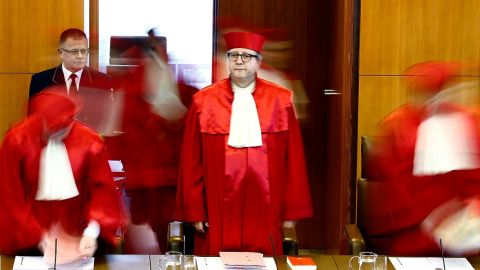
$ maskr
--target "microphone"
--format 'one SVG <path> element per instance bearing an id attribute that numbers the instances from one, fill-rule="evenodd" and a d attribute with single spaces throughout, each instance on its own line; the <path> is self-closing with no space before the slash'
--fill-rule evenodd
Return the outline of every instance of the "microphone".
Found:
<path id="1" fill-rule="evenodd" d="M 55 249 L 54 260 L 54 264 L 53 268 L 48 268 L 48 270 L 56 270 L 56 266 L 57 252 L 57 238 L 55 238 Z M 23 261 L 23 256 L 22 258 L 22 263 Z"/>
<path id="2" fill-rule="evenodd" d="M 274 259 L 276 266 L 277 270 L 278 268 L 276 257 L 274 245 L 273 239 L 272 235 L 270 235 L 272 246 L 273 251 Z"/>
<path id="3" fill-rule="evenodd" d="M 443 269 L 446 270 L 445 263 L 444 253 L 443 250 L 442 241 L 443 240 L 439 239 L 440 242 L 441 252 L 443 263 Z"/>
<path id="4" fill-rule="evenodd" d="M 54 264 L 54 270 L 56 270 L 56 266 L 57 252 L 57 238 L 55 238 L 55 249 Z"/>

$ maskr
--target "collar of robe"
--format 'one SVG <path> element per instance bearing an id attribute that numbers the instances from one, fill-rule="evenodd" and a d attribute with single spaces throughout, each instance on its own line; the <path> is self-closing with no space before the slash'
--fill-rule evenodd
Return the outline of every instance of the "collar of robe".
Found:
<path id="1" fill-rule="evenodd" d="M 65 200 L 79 195 L 68 156 L 68 152 L 62 140 L 67 137 L 71 128 L 70 126 L 67 130 L 63 130 L 58 133 L 53 135 L 48 138 L 47 145 L 42 150 L 40 161 L 39 182 L 36 196 L 36 200 L 42 201 Z"/>
<path id="2" fill-rule="evenodd" d="M 470 114 L 464 111 L 454 111 L 438 113 L 439 108 L 427 108 L 431 112 L 438 112 L 432 114 L 420 124 L 417 130 L 417 137 L 415 147 L 413 174 L 417 176 L 441 174 L 456 170 L 465 170 L 478 168 L 480 164 L 477 151 L 478 147 L 477 142 L 478 140 L 475 129 L 475 124 Z"/>
<path id="3" fill-rule="evenodd" d="M 228 145 L 229 145 L 235 148 L 241 148 L 261 146 L 262 142 L 260 123 L 256 106 L 255 101 L 252 95 L 253 91 L 255 91 L 256 84 L 255 81 L 243 89 L 232 82 L 232 89 L 234 93 L 234 99 L 232 105 L 232 110 L 230 122 L 230 129 L 228 141 Z"/>

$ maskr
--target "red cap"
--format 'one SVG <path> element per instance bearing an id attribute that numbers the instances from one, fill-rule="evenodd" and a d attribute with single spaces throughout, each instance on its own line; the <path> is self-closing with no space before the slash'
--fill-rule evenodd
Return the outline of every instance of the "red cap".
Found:
<path id="1" fill-rule="evenodd" d="M 441 91 L 443 86 L 448 79 L 453 75 L 459 72 L 463 67 L 463 62 L 445 61 L 430 61 L 428 62 L 424 62 L 413 65 L 406 69 L 403 74 L 403 80 L 407 87 L 423 91 L 436 92 Z"/>
<path id="2" fill-rule="evenodd" d="M 246 32 L 230 32 L 222 36 L 225 38 L 227 49 L 228 50 L 235 48 L 244 48 L 254 50 L 261 54 L 263 44 L 266 39 L 262 36 L 257 34 Z"/>
<path id="3" fill-rule="evenodd" d="M 51 120 L 52 122 L 57 121 L 76 118 L 75 117 L 79 114 L 83 107 L 83 98 L 79 95 L 69 96 L 64 86 L 54 85 L 33 96 L 31 100 L 30 99 L 31 112 L 35 114 L 39 114 L 48 120 Z"/>

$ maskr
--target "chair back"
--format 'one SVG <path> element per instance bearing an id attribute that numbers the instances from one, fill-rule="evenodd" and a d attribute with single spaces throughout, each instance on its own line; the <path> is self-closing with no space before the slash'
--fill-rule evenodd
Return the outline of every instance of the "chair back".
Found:
<path id="1" fill-rule="evenodd" d="M 369 198 L 367 190 L 369 184 L 367 180 L 367 172 L 366 168 L 369 151 L 371 150 L 371 147 L 373 138 L 369 136 L 361 136 L 361 176 L 357 182 L 357 225 L 363 234 L 366 229 L 366 218 L 368 209 L 367 208 L 368 203 L 367 200 Z"/>
<path id="2" fill-rule="evenodd" d="M 373 229 L 368 226 L 372 224 L 372 221 L 369 222 L 369 218 L 372 218 L 372 214 L 371 209 L 375 208 L 376 213 L 389 211 L 385 208 L 395 203 L 396 193 L 393 191 L 401 189 L 402 183 L 395 183 L 388 181 L 382 181 L 383 179 L 373 179 L 372 174 L 367 171 L 367 163 L 370 155 L 375 151 L 374 146 L 374 140 L 377 140 L 381 138 L 370 136 L 361 136 L 361 176 L 357 182 L 357 226 L 363 237 L 366 250 L 375 252 L 379 252 L 387 246 L 391 244 L 389 239 L 377 236 L 376 237 Z M 383 224 L 375 224 L 387 227 L 391 221 L 391 220 L 386 219 L 381 221 Z M 372 168 L 372 164 L 370 164 L 370 169 Z M 375 219 L 377 223 L 379 220 Z"/>
<path id="3" fill-rule="evenodd" d="M 361 178 L 367 178 L 367 172 L 366 168 L 368 156 L 369 154 L 372 150 L 372 143 L 374 139 L 374 137 L 370 136 L 361 136 Z"/>

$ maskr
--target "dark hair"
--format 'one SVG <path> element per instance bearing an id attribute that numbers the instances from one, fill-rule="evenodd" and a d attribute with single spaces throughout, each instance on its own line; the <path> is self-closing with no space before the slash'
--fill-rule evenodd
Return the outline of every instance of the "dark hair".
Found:
<path id="1" fill-rule="evenodd" d="M 71 28 L 62 32 L 62 33 L 60 36 L 60 41 L 59 43 L 60 45 L 64 43 L 68 38 L 79 39 L 83 39 L 83 38 L 87 39 L 86 35 L 82 30 L 75 28 Z"/>

